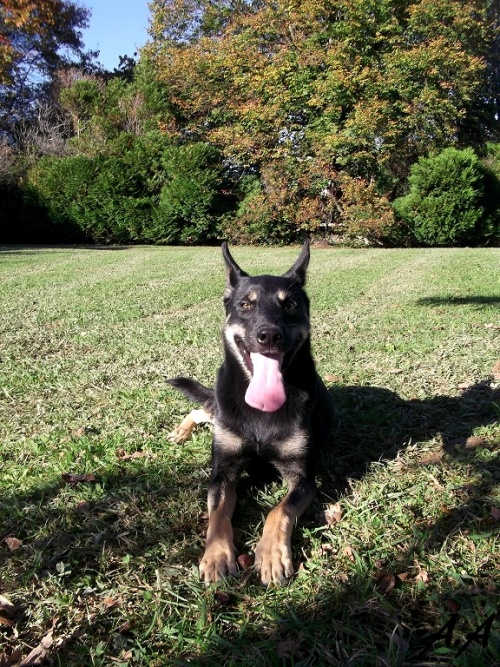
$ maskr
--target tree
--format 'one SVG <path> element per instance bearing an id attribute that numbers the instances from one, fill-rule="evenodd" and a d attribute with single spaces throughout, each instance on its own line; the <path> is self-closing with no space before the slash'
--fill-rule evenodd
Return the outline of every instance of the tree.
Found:
<path id="1" fill-rule="evenodd" d="M 297 183 L 311 183 L 298 196 L 306 200 L 316 199 L 309 227 L 325 222 L 320 211 L 328 211 L 321 200 L 331 181 L 329 172 L 343 172 L 391 196 L 401 191 L 413 162 L 420 156 L 447 147 L 481 143 L 495 125 L 487 74 L 486 57 L 494 38 L 488 19 L 487 4 L 482 0 L 293 0 L 243 2 L 188 0 L 157 0 L 153 4 L 152 42 L 147 53 L 167 87 L 179 130 L 220 147 L 227 159 L 244 172 L 260 175 L 263 194 L 269 200 L 273 195 L 267 184 L 279 182 L 285 191 L 298 193 Z M 289 230 L 302 226 L 300 217 L 290 216 Z M 317 173 L 317 164 L 327 165 L 322 182 Z M 285 198 L 281 207 L 291 211 Z M 270 215 L 277 208 L 269 205 Z"/>
<path id="2" fill-rule="evenodd" d="M 80 30 L 88 25 L 89 11 L 71 0 L 3 0 L 0 6 L 0 132 L 11 136 L 15 124 L 30 115 L 36 100 L 40 100 L 47 87 L 47 83 L 61 65 L 68 61 L 68 51 L 77 55 L 81 54 L 83 44 Z"/>

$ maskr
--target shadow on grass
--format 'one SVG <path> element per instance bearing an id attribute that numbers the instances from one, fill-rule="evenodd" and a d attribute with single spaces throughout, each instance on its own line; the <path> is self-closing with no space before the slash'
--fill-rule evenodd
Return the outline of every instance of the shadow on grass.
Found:
<path id="1" fill-rule="evenodd" d="M 36 254 L 41 251 L 62 252 L 67 252 L 67 250 L 104 250 L 109 251 L 128 250 L 133 246 L 123 245 L 104 245 L 82 244 L 68 244 L 64 245 L 52 244 L 39 244 L 35 245 L 0 245 L 0 257 L 6 255 L 29 255 Z"/>
<path id="2" fill-rule="evenodd" d="M 459 306 L 463 305 L 488 306 L 500 306 L 500 296 L 486 296 L 476 295 L 464 296 L 442 295 L 444 296 L 424 297 L 416 301 L 417 305 L 436 306 L 447 306 L 454 305 Z"/>
<path id="3" fill-rule="evenodd" d="M 140 664 L 259 665 L 448 665 L 458 650 L 442 661 L 425 649 L 430 628 L 437 631 L 448 611 L 445 593 L 437 592 L 432 599 L 394 589 L 392 596 L 377 589 L 376 574 L 366 565 L 345 580 L 324 581 L 312 598 L 299 604 L 283 595 L 259 600 L 258 588 L 227 582 L 228 598 L 198 589 L 193 604 L 204 608 L 204 623 L 212 627 L 204 638 L 204 650 L 182 649 L 159 662 L 147 661 Z M 204 481 L 188 465 L 182 474 L 139 461 L 105 476 L 102 495 L 96 500 L 76 498 L 63 507 L 57 497 L 67 489 L 58 479 L 30 493 L 3 497 L 0 505 L 8 518 L 2 535 L 15 534 L 21 540 L 34 532 L 36 521 L 45 526 L 43 535 L 20 552 L 0 550 L 0 572 L 14 568 L 22 579 L 41 584 L 46 577 L 61 577 L 68 587 L 86 570 L 89 590 L 104 589 L 111 576 L 128 567 L 126 558 L 134 558 L 143 581 L 155 581 L 155 569 L 167 569 L 184 563 L 184 579 L 190 563 L 197 563 L 203 547 L 203 528 L 188 503 L 205 497 Z M 478 530 L 478 511 L 487 512 L 483 502 L 499 481 L 499 466 L 483 460 L 469 440 L 475 428 L 494 424 L 499 420 L 500 390 L 484 380 L 455 397 L 439 396 L 424 400 L 405 400 L 384 388 L 335 386 L 330 389 L 338 414 L 333 448 L 322 455 L 321 493 L 332 499 L 350 493 L 349 480 L 363 477 L 370 462 L 391 459 L 404 453 L 406 445 L 440 437 L 443 444 L 443 454 L 473 469 L 475 482 L 460 491 L 464 502 L 428 527 L 415 531 L 410 546 L 383 564 L 388 572 L 403 572 L 421 553 L 438 552 L 455 533 Z M 103 610 L 87 617 L 56 651 L 60 665 L 108 664 L 83 656 L 81 647 L 109 641 L 105 653 L 118 663 L 128 640 L 134 645 L 134 626 L 120 629 L 117 617 Z M 462 599 L 471 632 L 492 609 L 488 596 L 470 592 L 465 581 Z M 266 612 L 238 626 L 231 620 L 238 615 L 238 605 L 252 596 L 266 606 Z M 135 587 L 134 573 L 123 577 L 123 586 Z M 472 662 L 459 664 L 494 665 L 495 657 Z M 246 491 L 239 502 L 243 505 L 257 503 Z M 479 639 L 467 654 L 480 648 Z M 113 645 L 110 636 L 121 639 Z"/>

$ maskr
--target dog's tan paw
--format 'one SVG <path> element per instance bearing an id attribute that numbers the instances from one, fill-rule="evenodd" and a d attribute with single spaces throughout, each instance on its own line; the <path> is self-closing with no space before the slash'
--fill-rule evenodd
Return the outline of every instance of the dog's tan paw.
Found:
<path id="1" fill-rule="evenodd" d="M 167 435 L 167 440 L 171 442 L 179 444 L 189 439 L 193 429 L 185 428 L 181 425 L 177 426 L 172 432 Z"/>
<path id="2" fill-rule="evenodd" d="M 285 584 L 290 577 L 295 573 L 295 569 L 293 565 L 291 547 L 288 543 L 278 540 L 280 539 L 262 537 L 256 548 L 255 555 L 255 568 L 260 574 L 261 582 L 266 585 L 272 582 L 276 583 Z"/>
<path id="3" fill-rule="evenodd" d="M 204 581 L 206 585 L 216 582 L 228 576 L 235 575 L 238 573 L 238 569 L 234 551 L 231 547 L 218 544 L 211 548 L 206 550 L 199 567 L 200 576 Z"/>

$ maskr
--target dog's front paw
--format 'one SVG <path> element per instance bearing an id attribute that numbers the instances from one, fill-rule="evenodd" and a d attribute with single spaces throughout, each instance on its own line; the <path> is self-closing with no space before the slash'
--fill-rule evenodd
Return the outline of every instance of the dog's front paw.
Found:
<path id="1" fill-rule="evenodd" d="M 266 585 L 272 582 L 283 584 L 294 574 L 295 570 L 293 565 L 291 547 L 289 543 L 280 540 L 274 537 L 269 537 L 263 536 L 257 546 L 255 553 L 255 568 L 260 574 L 261 582 Z"/>
<path id="2" fill-rule="evenodd" d="M 200 576 L 207 585 L 220 580 L 228 576 L 238 574 L 238 569 L 235 557 L 234 549 L 230 546 L 219 543 L 208 548 L 208 546 L 199 565 Z"/>
<path id="3" fill-rule="evenodd" d="M 169 433 L 167 437 L 168 441 L 179 444 L 189 439 L 191 435 L 192 429 L 186 428 L 181 424 L 174 429 L 171 433 Z"/>

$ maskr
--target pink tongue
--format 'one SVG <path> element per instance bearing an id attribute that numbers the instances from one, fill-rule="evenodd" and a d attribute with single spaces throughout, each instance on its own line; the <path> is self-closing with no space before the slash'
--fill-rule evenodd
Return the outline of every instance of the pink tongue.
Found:
<path id="1" fill-rule="evenodd" d="M 286 402 L 286 397 L 282 375 L 280 370 L 282 355 L 274 354 L 265 355 L 257 353 L 251 353 L 250 355 L 253 367 L 253 376 L 245 396 L 245 401 L 252 407 L 265 412 L 272 412 L 277 410 Z"/>

